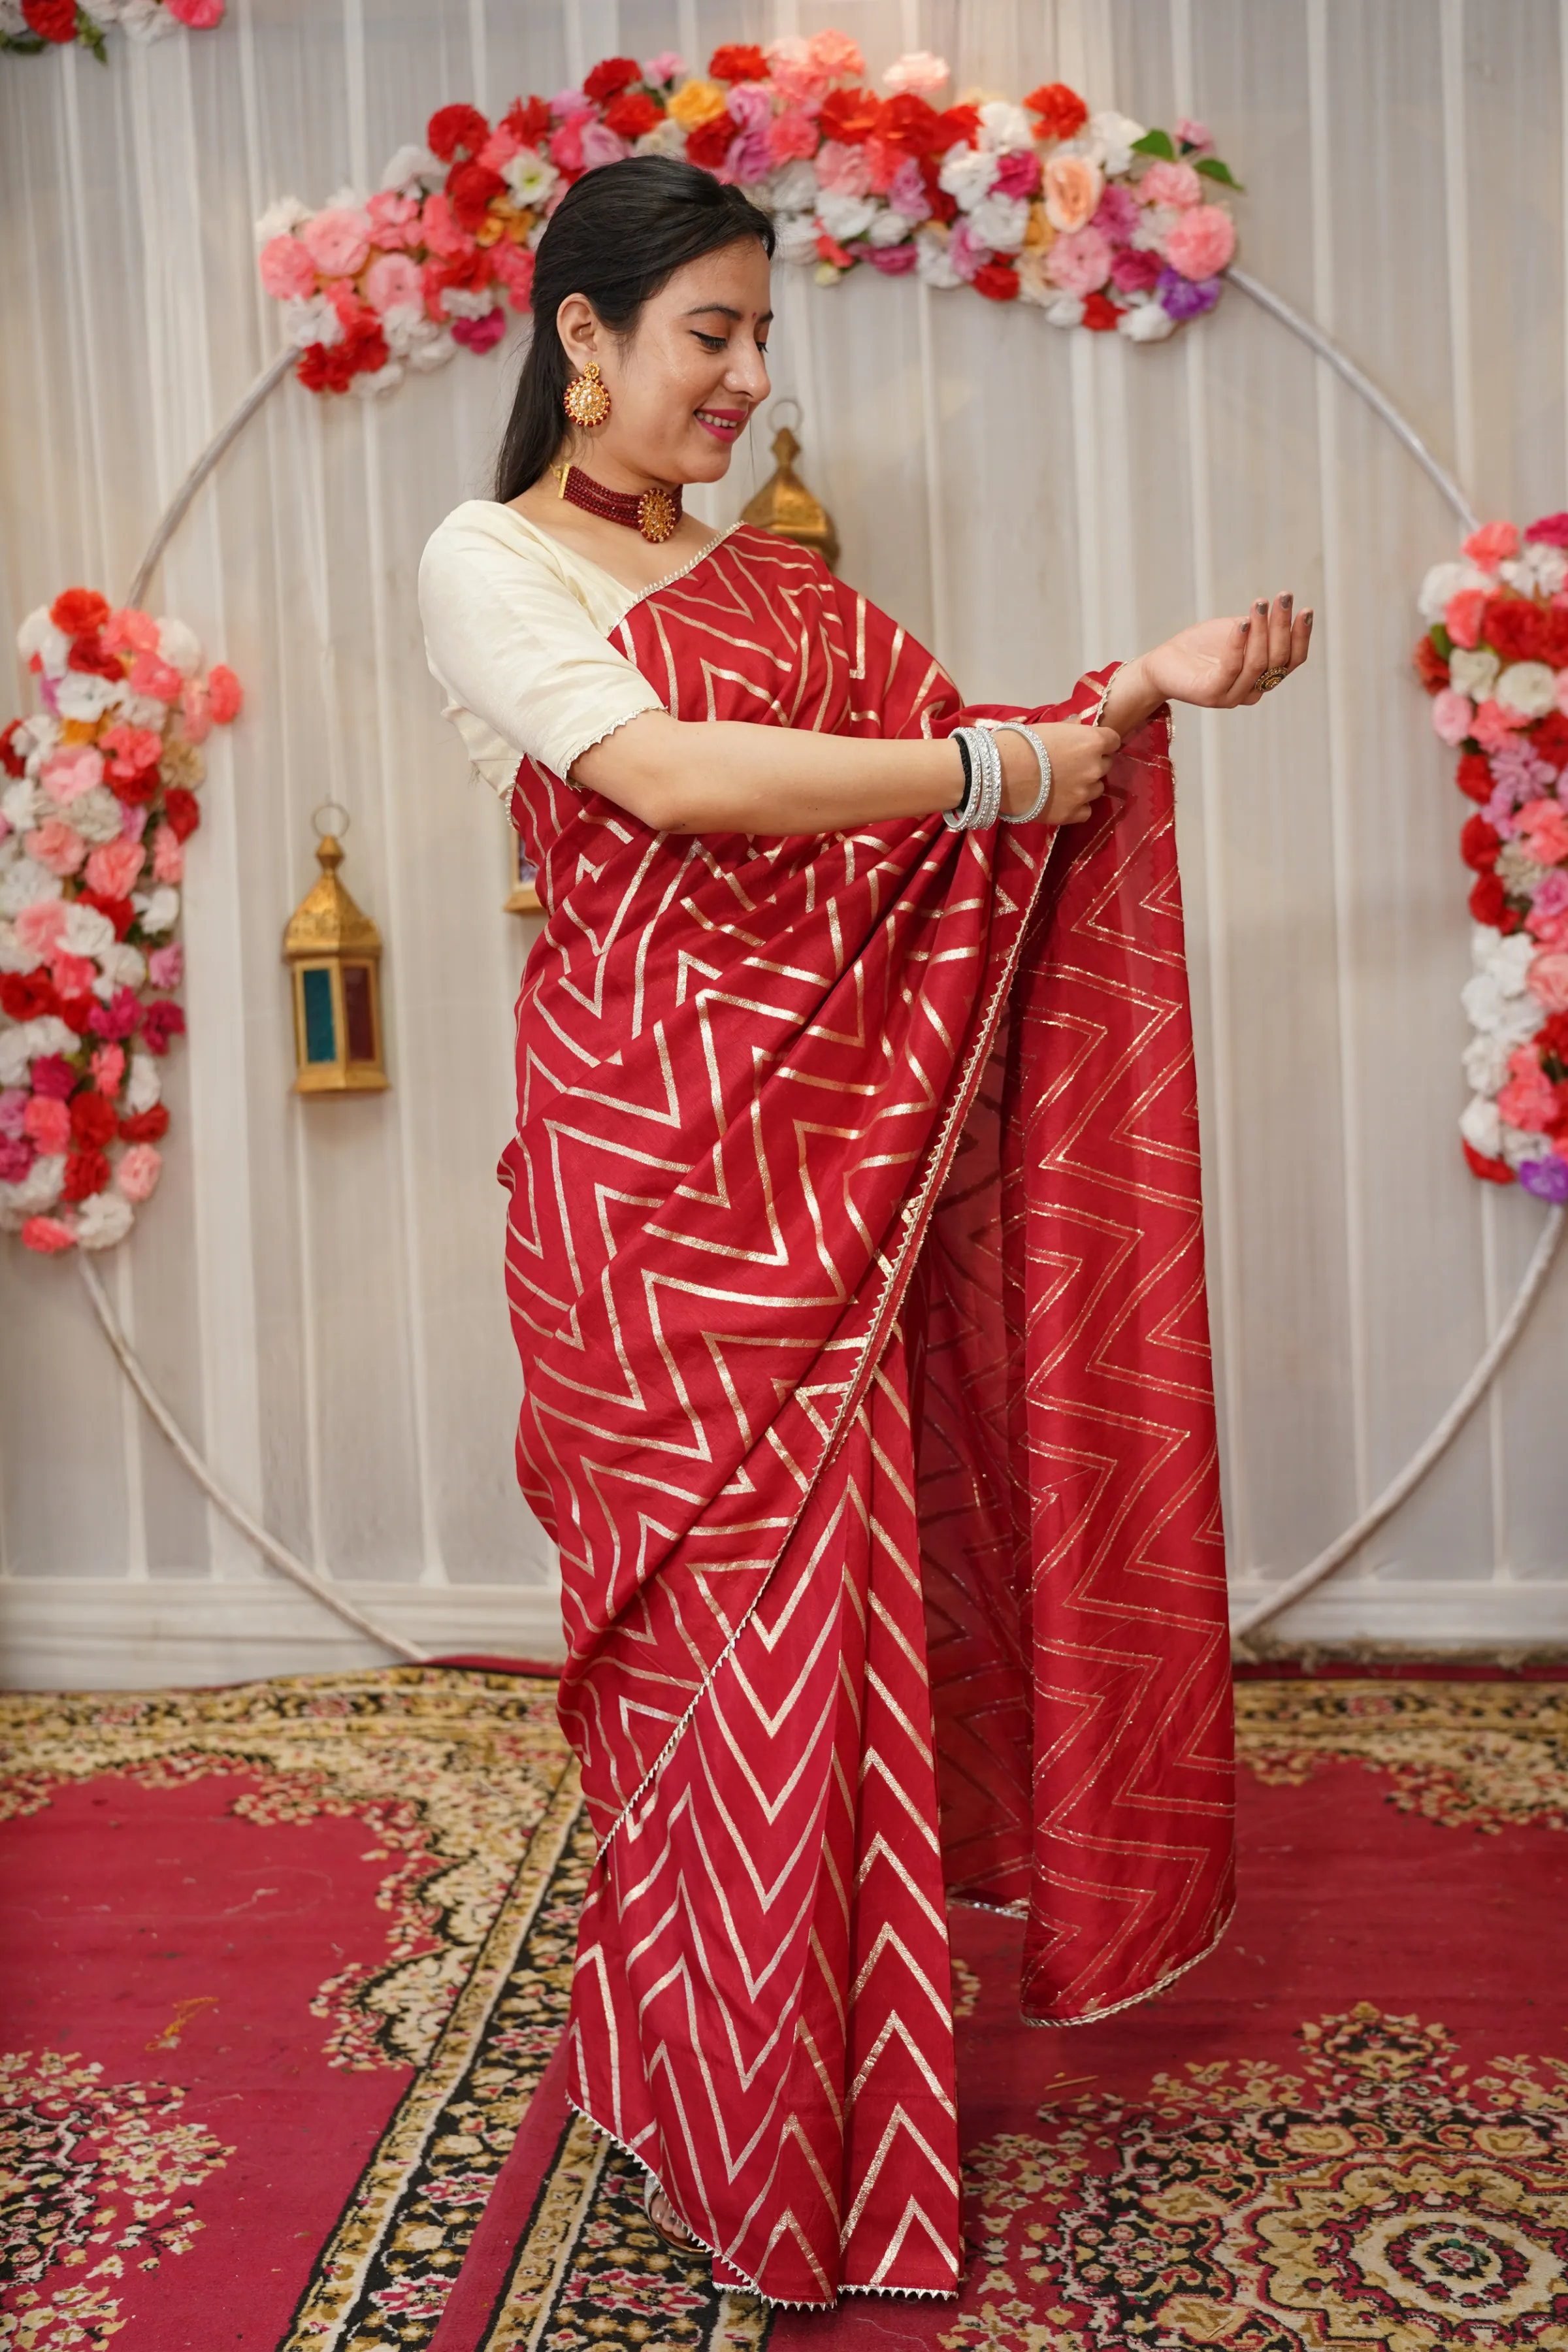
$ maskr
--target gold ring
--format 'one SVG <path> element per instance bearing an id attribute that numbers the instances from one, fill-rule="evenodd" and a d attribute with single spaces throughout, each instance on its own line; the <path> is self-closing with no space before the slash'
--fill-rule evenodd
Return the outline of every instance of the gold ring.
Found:
<path id="1" fill-rule="evenodd" d="M 1285 665 L 1271 665 L 1259 675 L 1258 685 L 1260 691 L 1265 692 L 1274 689 L 1289 674 L 1289 667 Z"/>

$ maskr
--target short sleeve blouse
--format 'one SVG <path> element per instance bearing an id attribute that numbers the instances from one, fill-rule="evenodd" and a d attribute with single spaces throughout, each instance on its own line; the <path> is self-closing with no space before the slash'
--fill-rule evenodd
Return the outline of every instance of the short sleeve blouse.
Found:
<path id="1" fill-rule="evenodd" d="M 420 564 L 418 592 L 428 667 L 444 692 L 444 715 L 455 722 L 472 763 L 505 803 L 510 800 L 520 760 L 524 755 L 565 778 L 578 757 L 628 719 L 665 706 L 641 672 L 605 640 L 640 593 L 543 533 L 509 505 L 473 499 L 458 507 L 431 534 Z"/>

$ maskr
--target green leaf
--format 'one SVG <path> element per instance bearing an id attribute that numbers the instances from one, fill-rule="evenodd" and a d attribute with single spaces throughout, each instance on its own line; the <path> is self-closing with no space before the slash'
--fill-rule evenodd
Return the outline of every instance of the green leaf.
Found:
<path id="1" fill-rule="evenodd" d="M 1445 625 L 1440 623 L 1432 627 L 1429 633 L 1431 642 L 1445 662 L 1449 661 L 1453 649 L 1452 641 Z"/>
<path id="2" fill-rule="evenodd" d="M 1217 157 L 1208 156 L 1199 160 L 1194 167 L 1200 174 L 1238 190 L 1243 190 L 1243 184 L 1236 180 L 1228 166 Z"/>
<path id="3" fill-rule="evenodd" d="M 1139 139 L 1131 143 L 1131 152 L 1165 160 L 1175 160 L 1175 148 L 1169 134 L 1162 129 L 1154 129 L 1146 132 Z"/>
<path id="4" fill-rule="evenodd" d="M 77 37 L 79 44 L 89 48 L 101 65 L 108 65 L 108 58 L 102 30 L 86 12 L 79 6 L 77 17 Z"/>

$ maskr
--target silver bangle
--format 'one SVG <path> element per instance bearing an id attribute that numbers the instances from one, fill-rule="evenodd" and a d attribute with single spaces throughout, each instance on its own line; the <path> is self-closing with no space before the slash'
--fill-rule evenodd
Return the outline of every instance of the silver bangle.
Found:
<path id="1" fill-rule="evenodd" d="M 1021 824 L 1032 822 L 1042 816 L 1047 808 L 1052 788 L 1052 771 L 1049 754 L 1039 734 L 1031 727 L 1021 722 L 994 720 L 986 723 L 994 732 L 1010 731 L 1017 733 L 1028 742 L 1036 756 L 1039 775 L 1039 784 L 1036 797 L 1027 808 L 1013 815 L 1004 815 L 1002 821 L 1012 824 Z"/>
<path id="2" fill-rule="evenodd" d="M 944 812 L 943 822 L 950 830 L 988 829 L 997 822 L 1002 794 L 1002 776 L 999 752 L 990 734 L 978 726 L 956 729 L 951 740 L 961 740 L 969 756 L 972 776 L 971 786 L 958 808 Z"/>
<path id="3" fill-rule="evenodd" d="M 1003 776 L 999 751 L 993 737 L 987 730 L 976 729 L 984 777 L 984 793 L 974 820 L 976 829 L 993 829 L 999 819 L 1003 793 Z"/>

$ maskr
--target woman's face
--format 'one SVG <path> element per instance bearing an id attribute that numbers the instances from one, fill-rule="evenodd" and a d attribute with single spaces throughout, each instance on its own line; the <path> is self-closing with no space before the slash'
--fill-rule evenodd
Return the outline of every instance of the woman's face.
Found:
<path id="1" fill-rule="evenodd" d="M 574 434 L 570 455 L 616 488 L 617 473 L 633 478 L 625 487 L 643 487 L 647 481 L 698 482 L 721 478 L 753 409 L 768 397 L 770 386 L 764 354 L 772 318 L 769 261 L 761 245 L 749 236 L 685 266 L 645 305 L 629 341 L 610 334 L 582 295 L 570 296 L 557 313 L 558 331 L 574 369 L 596 360 L 613 405 L 605 425 Z"/>

